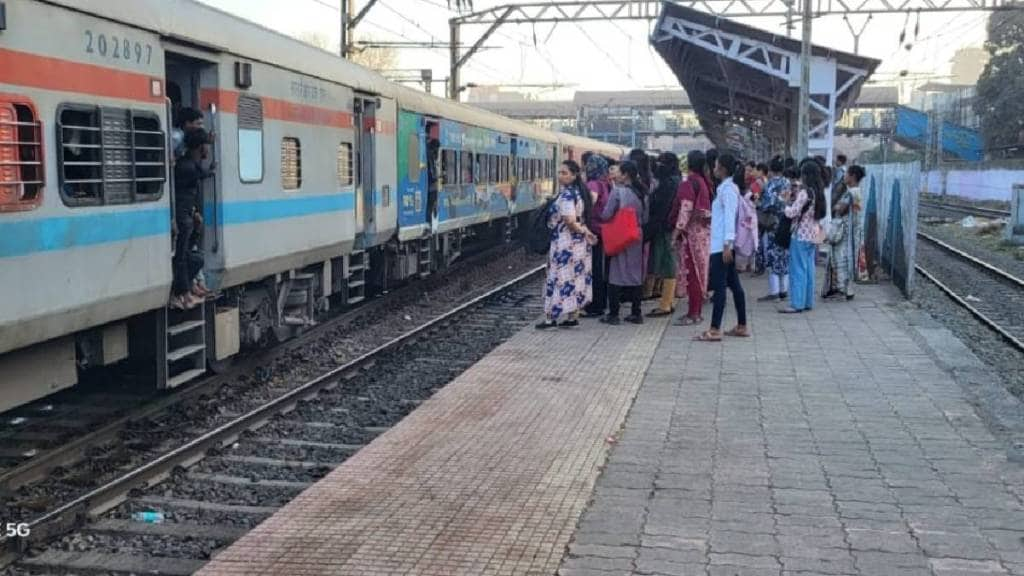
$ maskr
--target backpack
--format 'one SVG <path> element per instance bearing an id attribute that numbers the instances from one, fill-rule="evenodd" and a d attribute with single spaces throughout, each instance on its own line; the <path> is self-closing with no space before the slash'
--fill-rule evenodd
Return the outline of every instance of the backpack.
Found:
<path id="1" fill-rule="evenodd" d="M 528 240 L 528 247 L 531 252 L 540 255 L 545 255 L 549 253 L 552 235 L 551 230 L 548 226 L 548 222 L 552 209 L 557 198 L 557 195 L 550 198 L 539 208 L 535 212 L 529 229 Z"/>

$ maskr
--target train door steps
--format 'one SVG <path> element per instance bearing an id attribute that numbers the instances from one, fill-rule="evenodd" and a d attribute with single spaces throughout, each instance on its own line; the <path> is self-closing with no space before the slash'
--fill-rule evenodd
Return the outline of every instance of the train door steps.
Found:
<path id="1" fill-rule="evenodd" d="M 205 373 L 205 369 L 195 368 L 181 373 L 168 380 L 167 388 L 173 388 L 179 386 L 192 380 L 200 376 Z"/>
<path id="2" fill-rule="evenodd" d="M 201 376 L 206 371 L 206 302 L 190 310 L 166 310 L 166 377 L 165 388 L 174 388 Z"/>
<path id="3" fill-rule="evenodd" d="M 193 574 L 207 563 L 203 560 L 199 560 L 161 557 L 120 555 L 91 552 L 77 552 L 47 551 L 40 555 L 20 561 L 21 565 L 32 568 L 66 571 L 70 570 L 80 574 L 160 574 L 168 576 L 187 576 Z"/>
<path id="4" fill-rule="evenodd" d="M 244 528 L 225 525 L 206 525 L 182 522 L 145 523 L 127 519 L 105 519 L 87 526 L 89 532 L 116 534 L 130 534 L 209 539 L 230 542 L 235 540 L 249 531 Z"/>
<path id="5" fill-rule="evenodd" d="M 183 322 L 168 328 L 168 335 L 174 336 L 185 333 L 185 332 L 199 328 L 205 325 L 204 320 L 192 320 Z"/>

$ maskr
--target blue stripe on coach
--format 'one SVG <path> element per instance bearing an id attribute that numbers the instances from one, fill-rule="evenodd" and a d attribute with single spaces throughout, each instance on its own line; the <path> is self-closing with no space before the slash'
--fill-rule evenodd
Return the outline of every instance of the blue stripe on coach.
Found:
<path id="1" fill-rule="evenodd" d="M 170 210 L 166 207 L 131 211 L 106 211 L 75 216 L 14 221 L 4 221 L 4 215 L 0 214 L 0 258 L 7 258 L 34 253 L 125 241 L 133 239 L 170 233 Z M 278 200 L 230 202 L 224 205 L 218 219 L 225 226 L 299 217 L 322 213 L 354 210 L 355 201 L 354 193 L 308 196 Z M 205 210 L 208 222 L 212 214 L 212 205 L 206 205 Z"/>

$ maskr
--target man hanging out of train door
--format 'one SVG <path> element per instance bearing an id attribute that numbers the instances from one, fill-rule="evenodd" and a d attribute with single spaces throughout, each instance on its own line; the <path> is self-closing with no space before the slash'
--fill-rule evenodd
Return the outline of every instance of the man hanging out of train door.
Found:
<path id="1" fill-rule="evenodd" d="M 174 170 L 175 182 L 175 219 L 177 231 L 173 264 L 173 276 L 171 308 L 192 308 L 201 302 L 206 293 L 205 288 L 193 286 L 192 281 L 194 274 L 190 273 L 190 262 L 191 248 L 194 244 L 193 233 L 203 226 L 202 209 L 203 204 L 202 191 L 203 182 L 213 175 L 214 164 L 205 169 L 202 162 L 209 157 L 210 144 L 210 135 L 205 129 L 197 128 L 184 133 L 184 156 L 176 162 Z"/>
<path id="2" fill-rule="evenodd" d="M 431 230 L 436 229 L 438 207 L 439 187 L 440 141 L 435 138 L 430 138 L 428 143 L 427 156 L 428 180 L 428 198 L 426 214 L 427 223 L 431 224 Z"/>

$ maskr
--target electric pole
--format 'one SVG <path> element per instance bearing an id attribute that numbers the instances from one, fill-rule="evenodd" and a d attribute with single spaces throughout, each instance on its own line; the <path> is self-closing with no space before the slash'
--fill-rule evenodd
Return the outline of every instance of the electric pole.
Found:
<path id="1" fill-rule="evenodd" d="M 801 47 L 801 77 L 798 110 L 798 118 L 796 155 L 797 159 L 805 158 L 808 154 L 810 99 L 811 56 L 812 24 L 812 0 L 803 0 L 802 42 Z"/>

